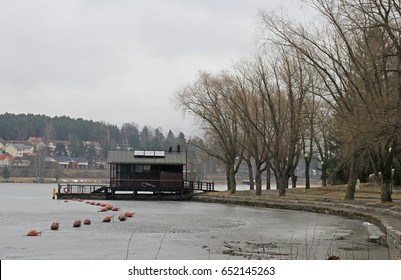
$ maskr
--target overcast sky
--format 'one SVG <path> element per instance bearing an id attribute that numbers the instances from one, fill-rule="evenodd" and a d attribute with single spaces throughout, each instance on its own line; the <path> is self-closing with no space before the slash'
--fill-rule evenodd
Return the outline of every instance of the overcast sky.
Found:
<path id="1" fill-rule="evenodd" d="M 135 122 L 141 127 L 148 125 L 154 128 L 162 128 L 165 133 L 170 129 L 177 133 L 182 131 L 189 137 L 196 132 L 191 120 L 178 111 L 171 100 L 178 89 L 195 80 L 199 71 L 210 71 L 215 72 L 228 67 L 237 60 L 250 55 L 253 50 L 259 21 L 258 10 L 277 10 L 283 7 L 296 15 L 302 13 L 301 0 L 124 0 L 0 0 L 0 82 L 1 112 L 45 114 L 51 116 L 67 116 L 102 121 L 120 126 L 127 122 Z"/>

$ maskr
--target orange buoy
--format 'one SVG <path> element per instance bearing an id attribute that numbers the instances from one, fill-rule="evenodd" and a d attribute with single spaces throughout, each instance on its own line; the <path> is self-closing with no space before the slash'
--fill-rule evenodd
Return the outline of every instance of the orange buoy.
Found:
<path id="1" fill-rule="evenodd" d="M 125 213 L 121 213 L 118 217 L 119 220 L 121 221 L 125 221 L 127 217 L 126 217 Z"/>
<path id="2" fill-rule="evenodd" d="M 126 212 L 125 215 L 127 217 L 133 217 L 133 213 L 131 212 Z"/>
<path id="3" fill-rule="evenodd" d="M 107 223 L 111 221 L 111 216 L 107 216 L 103 218 L 103 222 L 106 222 Z"/>
<path id="4" fill-rule="evenodd" d="M 92 203 L 89 201 L 84 202 L 87 204 L 88 204 Z"/>
<path id="5" fill-rule="evenodd" d="M 64 200 L 65 203 L 68 203 L 68 200 Z"/>
<path id="6" fill-rule="evenodd" d="M 81 225 L 81 221 L 79 220 L 75 220 L 73 224 L 73 227 L 80 227 Z"/>
<path id="7" fill-rule="evenodd" d="M 53 222 L 52 224 L 51 222 L 50 229 L 53 230 L 58 230 L 59 228 L 59 222 Z"/>
<path id="8" fill-rule="evenodd" d="M 95 202 L 91 202 L 90 205 L 95 205 Z"/>
<path id="9" fill-rule="evenodd" d="M 112 210 L 113 208 L 113 206 L 109 204 L 106 205 L 107 210 Z"/>
<path id="10" fill-rule="evenodd" d="M 112 211 L 118 211 L 120 209 L 118 207 L 114 207 L 113 206 Z"/>
<path id="11" fill-rule="evenodd" d="M 100 209 L 100 212 L 107 212 L 108 211 L 107 208 L 104 207 Z"/>
<path id="12" fill-rule="evenodd" d="M 35 230 L 32 230 L 28 232 L 27 235 L 28 236 L 39 236 L 40 234 L 41 233 Z"/>
<path id="13" fill-rule="evenodd" d="M 82 199 L 77 199 L 78 202 L 82 202 Z"/>
<path id="14" fill-rule="evenodd" d="M 106 205 L 107 204 L 103 203 L 99 206 L 104 207 L 106 207 Z"/>
<path id="15" fill-rule="evenodd" d="M 95 204 L 96 206 L 100 206 L 102 204 L 100 202 L 96 202 Z"/>
<path id="16" fill-rule="evenodd" d="M 91 220 L 89 219 L 85 219 L 83 222 L 84 225 L 90 225 L 91 224 Z"/>

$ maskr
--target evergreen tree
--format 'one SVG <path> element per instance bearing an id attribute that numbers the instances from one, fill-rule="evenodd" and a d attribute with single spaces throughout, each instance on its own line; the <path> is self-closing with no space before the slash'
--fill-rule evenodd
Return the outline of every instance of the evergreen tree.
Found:
<path id="1" fill-rule="evenodd" d="M 10 178 L 10 172 L 7 166 L 5 166 L 2 171 L 2 175 L 4 179 L 6 179 Z"/>

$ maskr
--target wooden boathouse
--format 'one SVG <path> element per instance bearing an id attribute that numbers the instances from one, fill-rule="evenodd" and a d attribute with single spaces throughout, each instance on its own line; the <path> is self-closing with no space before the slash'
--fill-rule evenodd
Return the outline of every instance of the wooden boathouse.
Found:
<path id="1" fill-rule="evenodd" d="M 75 184 L 59 184 L 59 186 L 57 198 L 66 198 L 72 195 L 94 199 L 130 199 L 182 199 L 186 196 L 192 194 L 194 190 L 203 191 L 214 191 L 214 183 L 210 182 L 190 181 L 186 180 L 186 175 L 184 171 L 187 163 L 186 153 L 177 146 L 177 150 L 159 151 L 133 150 L 135 151 L 109 151 L 107 161 L 110 170 L 109 177 L 109 185 Z"/>

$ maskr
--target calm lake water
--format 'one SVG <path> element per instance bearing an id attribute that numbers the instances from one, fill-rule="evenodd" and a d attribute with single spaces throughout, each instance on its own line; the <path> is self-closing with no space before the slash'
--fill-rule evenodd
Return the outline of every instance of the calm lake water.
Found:
<path id="1" fill-rule="evenodd" d="M 47 184 L 0 184 L 0 259 L 4 260 L 45 259 L 95 260 L 154 259 L 165 260 L 194 259 L 325 259 L 327 255 L 336 255 L 344 259 L 388 259 L 392 252 L 376 244 L 368 243 L 368 231 L 380 233 L 379 229 L 373 225 L 367 226 L 361 221 L 311 213 L 192 202 L 170 201 L 104 201 L 120 208 L 118 212 L 101 213 L 99 207 L 76 201 L 51 200 L 51 189 L 57 185 Z M 135 212 L 134 217 L 122 222 L 117 219 L 118 214 L 127 211 Z M 82 221 L 87 218 L 91 219 L 92 225 L 73 228 L 73 222 L 78 219 Z M 39 237 L 26 237 L 27 232 L 33 229 L 43 232 Z M 55 221 L 60 222 L 60 230 L 50 231 L 50 224 Z M 114 222 L 106 223 L 101 222 L 106 215 L 115 215 Z"/>

